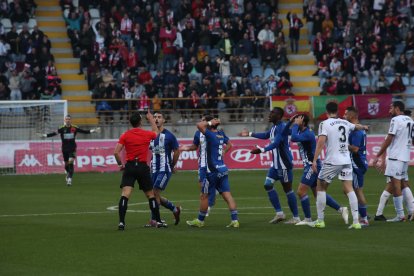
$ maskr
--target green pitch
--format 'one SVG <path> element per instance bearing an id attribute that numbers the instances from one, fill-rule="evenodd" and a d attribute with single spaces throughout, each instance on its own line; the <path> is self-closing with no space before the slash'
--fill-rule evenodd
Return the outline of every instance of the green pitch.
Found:
<path id="1" fill-rule="evenodd" d="M 268 223 L 274 214 L 262 185 L 265 177 L 266 171 L 231 171 L 230 176 L 232 191 L 238 205 L 241 229 L 228 229 L 224 226 L 230 222 L 230 216 L 221 198 L 217 198 L 217 203 L 202 229 L 194 229 L 187 226 L 185 221 L 196 217 L 198 210 L 198 189 L 195 172 L 180 172 L 173 176 L 165 194 L 170 200 L 183 207 L 182 220 L 178 226 L 171 225 L 173 218 L 171 213 L 163 208 L 162 215 L 170 225 L 167 229 L 142 228 L 149 218 L 147 202 L 142 192 L 136 190 L 129 203 L 129 211 L 126 219 L 127 227 L 124 232 L 117 231 L 118 214 L 116 210 L 120 192 L 119 187 L 120 173 L 106 174 L 87 173 L 75 174 L 73 187 L 66 187 L 63 175 L 18 176 L 0 176 L 0 275 L 183 275 L 305 275 L 309 274 L 328 275 L 412 275 L 414 266 L 414 222 L 398 223 L 371 222 L 369 227 L 360 231 L 348 230 L 339 214 L 327 208 L 326 229 L 313 229 L 306 226 L 274 225 Z M 365 190 L 369 204 L 368 211 L 372 218 L 385 183 L 384 177 L 372 169 L 367 173 Z M 342 194 L 340 184 L 337 180 L 331 185 L 329 193 L 341 203 L 347 205 L 347 198 Z M 290 215 L 280 184 L 277 188 L 286 214 Z M 385 215 L 390 218 L 395 215 L 392 203 L 387 205 Z M 296 187 L 302 171 L 294 171 Z M 316 217 L 315 203 L 312 198 L 312 217 Z M 414 179 L 412 172 L 409 179 Z"/>

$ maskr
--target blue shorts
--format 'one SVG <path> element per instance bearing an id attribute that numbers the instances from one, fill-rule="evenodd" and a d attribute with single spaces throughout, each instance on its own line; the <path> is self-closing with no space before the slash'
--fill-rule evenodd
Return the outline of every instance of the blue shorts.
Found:
<path id="1" fill-rule="evenodd" d="M 205 194 L 207 193 L 209 194 L 214 193 L 215 195 L 216 191 L 216 190 L 220 193 L 226 192 L 230 192 L 230 187 L 228 177 L 228 173 L 227 172 L 223 173 L 208 173 L 207 176 L 206 181 L 203 182 L 201 186 L 201 192 Z"/>
<path id="2" fill-rule="evenodd" d="M 364 174 L 366 173 L 367 169 L 353 168 L 353 187 L 354 189 L 363 188 L 364 184 Z"/>
<path id="3" fill-rule="evenodd" d="M 161 190 L 165 190 L 172 173 L 170 172 L 156 172 L 152 174 L 152 177 L 153 187 L 158 189 Z"/>
<path id="4" fill-rule="evenodd" d="M 308 165 L 304 167 L 304 171 L 301 179 L 301 183 L 312 188 L 316 187 L 317 183 L 318 174 L 320 169 L 320 167 L 318 167 L 318 171 L 317 173 L 313 172 L 312 167 L 313 166 Z"/>
<path id="5" fill-rule="evenodd" d="M 203 168 L 199 168 L 198 173 L 198 179 L 199 183 L 204 183 L 206 181 L 207 175 L 207 168 L 205 167 Z"/>
<path id="6" fill-rule="evenodd" d="M 288 183 L 288 182 L 292 183 L 293 179 L 293 174 L 292 169 L 274 169 L 276 168 L 271 167 L 268 172 L 267 177 L 275 181 L 279 181 L 282 183 Z"/>

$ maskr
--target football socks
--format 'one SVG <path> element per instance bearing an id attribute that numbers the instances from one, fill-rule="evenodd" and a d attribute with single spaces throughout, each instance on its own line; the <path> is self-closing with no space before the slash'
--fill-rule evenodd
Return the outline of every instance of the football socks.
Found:
<path id="1" fill-rule="evenodd" d="M 125 225 L 125 217 L 128 206 L 128 198 L 124 196 L 121 196 L 119 203 L 119 222 Z"/>
<path id="2" fill-rule="evenodd" d="M 269 199 L 276 212 L 280 212 L 282 211 L 278 195 L 275 189 L 272 189 L 267 191 Z"/>

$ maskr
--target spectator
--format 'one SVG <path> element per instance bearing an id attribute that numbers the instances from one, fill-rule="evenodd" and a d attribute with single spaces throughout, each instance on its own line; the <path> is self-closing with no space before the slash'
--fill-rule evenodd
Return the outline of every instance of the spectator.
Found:
<path id="1" fill-rule="evenodd" d="M 229 37 L 229 33 L 228 32 L 224 32 L 222 37 L 219 42 L 218 41 L 217 47 L 219 50 L 221 55 L 226 57 L 226 59 L 229 59 L 233 52 L 234 43 L 232 39 Z"/>
<path id="2" fill-rule="evenodd" d="M 394 79 L 389 88 L 389 93 L 395 94 L 399 93 L 403 93 L 406 89 L 406 87 L 403 82 L 401 76 L 402 75 L 396 74 Z"/>
<path id="3" fill-rule="evenodd" d="M 10 98 L 10 91 L 9 87 L 2 82 L 0 82 L 0 100 L 9 100 Z"/>
<path id="4" fill-rule="evenodd" d="M 162 106 L 162 101 L 160 97 L 159 98 L 158 94 L 155 94 L 153 98 L 152 99 L 152 107 L 154 114 L 156 111 L 160 111 Z"/>
<path id="5" fill-rule="evenodd" d="M 17 71 L 15 68 L 11 73 L 11 75 L 9 79 L 10 97 L 10 100 L 15 101 L 20 101 L 22 98 L 22 93 L 20 90 L 20 77 L 17 73 Z"/>
<path id="6" fill-rule="evenodd" d="M 265 69 L 266 69 L 270 64 L 271 68 L 275 68 L 276 64 L 276 56 L 275 49 L 271 47 L 271 44 L 267 43 L 265 43 L 261 53 L 262 61 L 262 68 Z"/>
<path id="7" fill-rule="evenodd" d="M 264 27 L 258 34 L 259 45 L 262 47 L 263 47 L 267 44 L 271 44 L 269 45 L 272 46 L 275 40 L 274 33 L 269 28 L 269 24 L 265 24 Z"/>
<path id="8" fill-rule="evenodd" d="M 282 76 L 277 84 L 277 95 L 286 96 L 292 96 L 294 95 L 291 90 L 292 86 L 293 86 L 291 82 L 283 75 Z"/>
<path id="9" fill-rule="evenodd" d="M 330 68 L 330 72 L 331 76 L 333 76 L 337 77 L 342 75 L 342 65 L 341 63 L 335 55 L 330 63 L 329 68 Z"/>
<path id="10" fill-rule="evenodd" d="M 123 17 L 120 23 L 120 27 L 121 39 L 125 42 L 128 47 L 130 46 L 133 23 L 129 16 L 127 12 L 125 12 Z"/>
<path id="11" fill-rule="evenodd" d="M 395 69 L 394 70 L 395 64 L 395 59 L 391 52 L 387 52 L 383 60 L 382 65 L 382 72 L 386 75 L 384 76 L 389 76 L 394 75 Z"/>
<path id="12" fill-rule="evenodd" d="M 374 91 L 379 94 L 385 94 L 389 93 L 389 83 L 387 79 L 386 79 L 384 74 L 382 72 L 379 76 L 378 80 L 374 83 Z"/>
<path id="13" fill-rule="evenodd" d="M 400 74 L 402 76 L 407 76 L 409 71 L 408 68 L 408 63 L 406 57 L 404 53 L 402 53 L 401 55 L 400 53 L 399 59 L 396 61 L 395 66 L 395 72 L 396 74 Z"/>
<path id="14" fill-rule="evenodd" d="M 343 75 L 338 81 L 336 85 L 336 94 L 339 95 L 346 95 L 351 94 L 351 88 L 348 83 L 345 75 Z"/>
<path id="15" fill-rule="evenodd" d="M 362 89 L 358 79 L 357 76 L 353 76 L 352 79 L 350 86 L 351 95 L 352 94 L 362 94 Z"/>

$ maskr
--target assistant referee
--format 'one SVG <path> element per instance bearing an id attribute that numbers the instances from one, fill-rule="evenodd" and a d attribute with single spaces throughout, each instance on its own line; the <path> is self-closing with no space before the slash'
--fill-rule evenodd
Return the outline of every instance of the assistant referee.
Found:
<path id="1" fill-rule="evenodd" d="M 128 205 L 128 201 L 132 193 L 134 186 L 136 180 L 139 185 L 139 189 L 142 190 L 148 199 L 150 209 L 152 213 L 152 217 L 156 219 L 156 224 L 150 226 L 159 228 L 162 227 L 167 227 L 167 225 L 161 221 L 160 216 L 159 207 L 154 194 L 149 165 L 147 165 L 147 160 L 150 142 L 157 137 L 158 129 L 153 116 L 148 109 L 146 116 L 152 127 L 152 131 L 143 130 L 141 127 L 141 115 L 137 113 L 132 114 L 130 118 L 130 122 L 133 128 L 122 134 L 115 148 L 114 155 L 119 166 L 123 173 L 120 187 L 122 190 L 121 197 L 119 203 L 119 221 L 118 230 L 125 230 L 125 217 Z M 126 162 L 124 166 L 121 160 L 120 153 L 125 147 L 126 155 Z"/>

